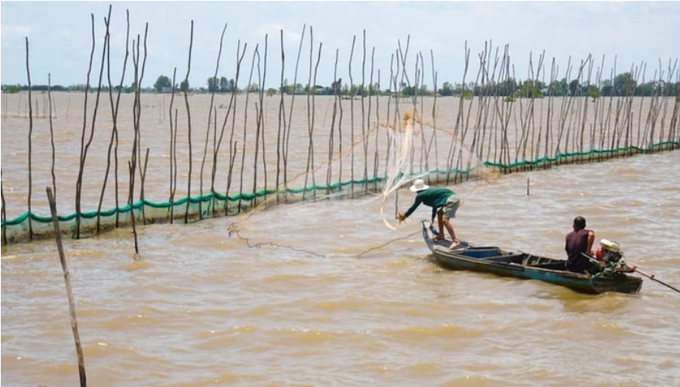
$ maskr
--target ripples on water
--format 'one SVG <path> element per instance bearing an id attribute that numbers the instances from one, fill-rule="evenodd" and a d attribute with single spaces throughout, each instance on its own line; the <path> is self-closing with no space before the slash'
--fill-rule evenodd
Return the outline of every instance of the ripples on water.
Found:
<path id="1" fill-rule="evenodd" d="M 582 295 L 558 286 L 473 273 L 442 271 L 433 262 L 420 238 L 417 219 L 429 216 L 429 211 L 421 207 L 406 224 L 393 231 L 383 226 L 379 196 L 351 201 L 326 201 L 281 206 L 240 218 L 220 218 L 189 225 L 152 225 L 138 229 L 142 260 L 134 261 L 131 230 L 119 230 L 90 239 L 65 241 L 89 386 L 315 385 L 540 386 L 550 385 L 667 386 L 680 384 L 679 294 L 646 279 L 640 294 Z M 599 238 L 619 240 L 630 262 L 678 288 L 680 275 L 677 244 L 680 227 L 680 188 L 677 177 L 678 151 L 584 165 L 563 166 L 544 171 L 505 176 L 493 182 L 468 183 L 453 187 L 465 200 L 454 223 L 461 237 L 482 244 L 492 243 L 546 255 L 563 256 L 563 239 L 575 215 L 583 214 Z M 2 383 L 7 386 L 76 385 L 78 376 L 63 279 L 53 240 L 2 248 Z M 400 192 L 399 209 L 409 206 L 412 195 L 406 190 Z"/>

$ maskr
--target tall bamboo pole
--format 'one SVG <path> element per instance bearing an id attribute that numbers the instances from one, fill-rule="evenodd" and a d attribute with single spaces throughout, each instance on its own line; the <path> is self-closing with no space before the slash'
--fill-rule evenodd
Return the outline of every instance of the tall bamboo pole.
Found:
<path id="1" fill-rule="evenodd" d="M 134 212 L 134 201 L 129 203 L 130 216 L 130 220 L 132 228 L 134 240 L 135 256 L 136 258 L 139 253 L 138 236 L 136 226 L 136 218 Z M 136 155 L 133 161 L 128 161 L 129 179 L 129 197 L 132 198 L 134 197 L 134 182 L 136 159 Z"/>
<path id="2" fill-rule="evenodd" d="M 280 77 L 279 90 L 280 96 L 278 114 L 278 119 L 276 149 L 277 160 L 276 165 L 276 174 L 275 185 L 277 190 L 281 191 L 281 172 L 283 159 L 285 156 L 285 150 L 284 148 L 286 120 L 284 97 L 286 93 L 284 91 L 285 57 L 285 53 L 283 37 L 283 30 L 280 30 L 281 69 Z M 280 203 L 281 194 L 277 195 L 277 204 Z"/>
<path id="3" fill-rule="evenodd" d="M 241 64 L 246 52 L 247 44 L 245 44 L 242 53 L 241 50 L 240 39 L 237 45 L 237 63 L 235 83 L 232 89 L 232 97 L 230 100 L 230 109 L 233 105 L 233 114 L 231 114 L 231 127 L 229 143 L 229 163 L 227 179 L 227 185 L 225 195 L 228 198 L 225 201 L 225 214 L 228 214 L 228 203 L 229 201 L 228 196 L 231 188 L 234 166 L 234 161 L 237 155 L 237 148 L 238 142 L 233 140 L 236 128 L 236 113 L 237 101 L 238 83 L 240 74 Z M 229 110 L 225 118 L 225 124 L 229 116 Z M 236 209 L 240 210 L 240 194 L 239 197 L 239 204 Z"/>
<path id="4" fill-rule="evenodd" d="M 253 65 L 257 72 L 257 102 L 255 102 L 256 123 L 255 134 L 255 149 L 253 153 L 253 167 L 252 188 L 253 198 L 252 207 L 257 206 L 258 178 L 258 159 L 260 151 L 260 144 L 264 145 L 264 138 L 262 138 L 263 111 L 262 111 L 264 87 L 261 68 L 262 64 L 262 59 L 259 51 L 259 47 L 256 47 L 255 54 L 253 61 Z M 266 201 L 267 185 L 266 187 L 266 180 L 263 185 L 264 189 L 264 196 L 263 201 Z M 264 171 L 266 177 L 266 164 L 263 162 L 265 164 Z M 265 44 L 266 46 L 267 36 L 265 36 Z"/>
<path id="5" fill-rule="evenodd" d="M 138 154 L 137 149 L 139 143 L 138 139 L 139 135 L 140 99 L 139 64 L 139 58 L 140 54 L 139 49 L 139 35 L 137 35 L 136 45 L 133 39 L 133 48 L 132 57 L 134 72 L 134 84 L 135 86 L 133 108 L 133 127 L 134 135 L 130 161 L 128 161 L 129 182 L 128 201 L 131 226 L 133 230 L 135 253 L 139 254 L 138 243 L 138 239 L 136 229 L 136 220 L 134 210 L 134 195 L 135 179 L 136 175 L 135 171 L 137 164 L 137 158 Z"/>
<path id="6" fill-rule="evenodd" d="M 52 104 L 51 81 L 51 74 L 48 74 L 48 89 L 49 111 L 49 123 L 50 133 L 51 155 L 51 166 L 50 168 L 52 180 L 52 188 L 54 192 L 55 202 L 56 200 L 56 176 L 55 171 L 56 155 L 54 137 L 52 109 Z"/>
<path id="7" fill-rule="evenodd" d="M 337 126 L 338 130 L 338 157 L 339 161 L 338 170 L 338 181 L 340 185 L 339 189 L 342 193 L 343 189 L 342 185 L 343 169 L 343 161 L 344 157 L 343 150 L 343 137 L 342 132 L 343 114 L 344 114 L 342 98 L 341 94 L 342 82 L 342 78 L 337 79 L 338 54 L 336 51 L 336 58 L 334 70 L 335 73 L 334 78 L 336 78 L 336 91 L 335 100 L 338 107 L 338 122 Z"/>
<path id="8" fill-rule="evenodd" d="M 480 107 L 477 117 L 474 121 L 471 118 L 472 112 L 472 108 L 475 99 L 473 91 L 479 88 L 480 80 L 484 70 L 484 66 L 480 63 L 480 67 L 478 71 L 472 87 L 472 95 L 465 118 L 466 126 L 459 144 L 465 144 L 465 136 L 470 128 L 470 124 L 472 123 L 472 139 L 470 147 L 470 151 L 464 167 L 465 169 L 469 169 L 473 160 L 477 160 L 482 159 L 482 150 L 479 145 L 481 141 L 481 135 L 478 130 L 480 117 L 479 115 L 483 109 Z M 457 183 L 461 177 L 460 172 L 461 168 L 463 168 L 464 155 L 462 145 L 458 149 L 458 160 L 454 177 L 454 183 Z M 484 53 L 479 55 L 481 61 L 484 57 Z M 463 92 L 461 98 L 464 98 L 465 92 L 463 87 Z M 484 100 L 480 98 L 480 106 Z M 452 142 L 452 148 L 456 143 Z"/>
<path id="9" fill-rule="evenodd" d="M 32 87 L 30 74 L 29 53 L 29 42 L 28 37 L 25 38 L 26 50 L 26 63 L 28 86 L 28 116 L 29 120 L 28 141 L 28 195 L 27 199 L 28 215 L 28 222 L 29 240 L 32 240 L 33 236 L 32 223 L 32 209 L 31 205 L 32 193 L 32 142 L 33 120 L 33 116 L 31 98 L 31 91 Z"/>
<path id="10" fill-rule="evenodd" d="M 211 178 L 211 187 L 210 192 L 211 200 L 210 204 L 211 210 L 211 216 L 216 217 L 218 213 L 217 204 L 217 200 L 215 186 L 215 172 L 217 168 L 218 150 L 217 141 L 217 116 L 218 114 L 217 107 L 213 107 L 213 158 Z"/>
<path id="11" fill-rule="evenodd" d="M 263 177 L 264 196 L 263 200 L 267 202 L 268 180 L 266 157 L 265 125 L 264 104 L 264 97 L 266 81 L 268 46 L 268 34 L 265 35 L 263 66 L 261 73 L 260 67 L 259 56 L 258 57 L 258 65 L 259 103 L 257 122 L 256 137 L 256 147 L 254 159 L 255 171 L 254 180 L 253 178 L 254 184 L 258 181 L 257 170 L 257 162 L 260 145 L 262 148 L 262 155 Z M 255 184 L 253 191 L 256 192 L 256 186 Z"/>
<path id="12" fill-rule="evenodd" d="M 209 105 L 209 112 L 207 120 L 206 131 L 203 154 L 200 171 L 200 189 L 199 212 L 202 218 L 203 192 L 203 181 L 204 169 L 208 152 L 208 148 L 209 136 L 213 122 L 214 101 L 216 90 L 219 85 L 217 75 L 218 77 L 219 68 L 224 36 L 227 26 L 226 22 L 221 34 L 213 81 L 214 82 Z M 210 207 L 214 208 L 215 197 L 214 182 L 215 175 L 214 172 L 211 176 L 211 184 L 210 189 L 211 199 L 211 203 Z M 213 149 L 213 166 L 212 171 L 216 171 L 217 156 L 217 152 Z M 213 127 L 214 138 L 216 136 L 216 122 Z M 216 109 L 214 112 L 215 116 L 218 115 Z M 214 147 L 216 146 L 213 140 Z"/>
<path id="13" fill-rule="evenodd" d="M 588 98 L 587 91 L 586 94 L 583 98 L 583 104 L 582 102 L 583 109 L 581 121 L 580 125 L 579 148 L 578 150 L 579 154 L 579 158 L 578 162 L 582 162 L 584 153 L 592 149 L 591 147 L 587 151 L 585 141 L 586 137 L 585 133 L 587 128 L 588 113 L 590 105 Z M 588 65 L 587 77 L 586 82 L 589 86 L 591 84 L 591 80 L 593 65 L 594 64 L 591 56 L 589 56 Z M 587 158 L 589 162 L 589 158 L 591 157 L 589 153 Z"/>
<path id="14" fill-rule="evenodd" d="M 6 233 L 7 229 L 6 208 L 6 204 L 4 192 L 4 188 L 1 180 L 0 183 L 0 196 L 2 204 L 2 207 L 0 211 L 0 214 L 2 222 L 2 244 L 6 246 L 8 242 Z M 0 175 L 2 175 L 1 168 L 0 169 Z"/>
<path id="15" fill-rule="evenodd" d="M 473 100 L 471 99 L 467 109 L 467 114 L 465 111 L 465 95 L 467 74 L 469 70 L 471 52 L 466 41 L 464 50 L 465 56 L 465 64 L 461 92 L 459 100 L 459 114 L 457 118 L 456 126 L 449 150 L 449 155 L 448 159 L 450 160 L 447 176 L 446 183 L 456 182 L 463 162 L 463 151 L 462 146 L 465 142 L 467 134 L 470 128 L 470 116 Z M 471 146 L 469 149 L 470 154 L 468 157 L 473 156 L 473 149 Z M 456 145 L 462 145 L 458 147 L 458 157 L 456 157 Z M 450 178 L 453 172 L 453 179 Z M 456 159 L 455 164 L 453 159 Z"/>
<path id="16" fill-rule="evenodd" d="M 418 162 L 415 167 L 419 173 L 424 173 L 429 172 L 426 153 L 424 151 L 426 147 L 425 132 L 422 118 L 422 114 L 424 111 L 424 99 L 423 95 L 424 77 L 424 63 L 421 51 L 415 54 L 414 75 L 414 83 L 412 87 L 413 92 L 412 103 L 414 114 L 412 122 L 414 129 L 416 129 L 415 135 L 419 134 L 418 138 L 421 144 L 417 147 L 419 154 L 413 154 L 414 161 L 417 157 Z M 414 149 L 416 141 L 413 141 Z"/>
<path id="17" fill-rule="evenodd" d="M 368 133 L 370 134 L 372 106 L 372 100 L 375 99 L 376 106 L 375 113 L 375 120 L 376 124 L 380 122 L 379 101 L 379 83 L 379 71 L 378 74 L 378 83 L 377 81 L 378 89 L 374 88 L 374 81 L 373 83 L 375 64 L 375 47 L 372 47 L 371 52 L 371 58 L 369 82 L 368 90 L 369 88 L 368 111 L 366 121 L 366 125 L 368 129 Z M 375 134 L 374 141 L 375 143 L 373 169 L 373 177 L 377 178 L 379 175 L 379 138 L 379 125 L 375 125 Z M 376 179 L 374 185 L 374 192 L 378 192 L 378 180 Z"/>
<path id="18" fill-rule="evenodd" d="M 105 194 L 110 170 L 112 149 L 114 153 L 114 180 L 116 216 L 115 227 L 119 227 L 119 215 L 118 176 L 118 129 L 117 125 L 119 108 L 121 95 L 129 54 L 129 31 L 130 27 L 129 18 L 129 10 L 127 13 L 127 23 L 125 53 L 122 72 L 116 99 L 115 104 L 113 97 L 113 88 L 111 80 L 110 52 L 110 48 L 107 48 L 107 69 L 109 92 L 109 98 L 112 115 L 112 126 L 111 137 L 109 143 L 107 155 L 107 162 L 105 174 L 97 210 L 97 232 L 100 232 L 100 225 L 101 211 Z M 108 29 L 109 19 L 105 19 Z M 110 40 L 107 40 L 107 44 L 110 44 Z M 55 189 L 55 198 L 56 196 L 56 187 Z"/>
<path id="19" fill-rule="evenodd" d="M 437 94 L 438 96 L 437 72 L 435 69 L 435 63 L 434 52 L 431 48 L 430 52 L 431 66 L 431 73 L 433 84 L 433 103 L 431 112 L 432 126 L 433 130 L 430 139 L 427 149 L 428 154 L 432 153 L 432 149 L 434 148 L 435 169 L 438 171 L 435 177 L 435 183 L 439 183 L 439 179 L 440 175 L 439 170 L 440 165 L 439 162 L 439 155 L 437 137 L 438 132 L 437 117 Z"/>
<path id="20" fill-rule="evenodd" d="M 240 198 L 238 208 L 239 214 L 242 209 L 242 198 L 244 195 L 244 172 L 246 163 L 245 163 L 247 152 L 247 148 L 248 140 L 247 136 L 248 108 L 250 93 L 250 87 L 255 66 L 255 61 L 259 53 L 259 45 L 256 45 L 253 54 L 249 76 L 246 88 L 246 93 L 244 117 L 242 137 L 243 142 L 242 144 L 240 176 L 239 195 Z M 250 201 L 249 208 L 252 208 L 256 199 L 253 197 Z"/>
<path id="21" fill-rule="evenodd" d="M 354 197 L 354 183 L 355 177 L 354 173 L 355 165 L 355 155 L 354 146 L 355 142 L 354 113 L 354 87 L 352 71 L 352 63 L 354 54 L 354 50 L 356 42 L 356 35 L 354 35 L 352 41 L 348 65 L 349 69 L 348 68 L 350 83 L 349 82 L 350 97 L 350 146 L 351 144 L 350 153 L 351 153 L 350 160 L 350 194 L 353 199 Z"/>
<path id="22" fill-rule="evenodd" d="M 289 116 L 287 124 L 287 128 L 285 132 L 284 158 L 284 187 L 287 191 L 288 187 L 288 158 L 290 139 L 290 134 L 294 109 L 294 104 L 296 93 L 297 84 L 297 80 L 299 65 L 306 29 L 306 25 L 303 25 L 303 28 L 300 40 L 294 73 L 294 89 L 290 104 L 289 112 Z"/>
<path id="23" fill-rule="evenodd" d="M 362 32 L 362 59 L 361 90 L 361 125 L 363 144 L 363 160 L 364 168 L 362 180 L 363 179 L 364 193 L 368 193 L 368 185 L 367 181 L 368 177 L 368 144 L 365 105 L 365 81 L 366 59 L 367 55 L 366 50 L 366 32 L 365 28 Z"/>
<path id="24" fill-rule="evenodd" d="M 174 114 L 174 121 L 173 118 L 173 114 L 174 100 L 176 92 L 176 66 L 173 70 L 172 85 L 172 91 L 171 98 L 168 110 L 169 126 L 170 133 L 169 134 L 169 182 L 170 224 L 174 223 L 174 208 L 175 206 L 174 199 L 176 191 L 177 168 L 176 155 L 177 131 L 177 113 Z"/>
<path id="25" fill-rule="evenodd" d="M 147 146 L 145 155 L 144 162 L 140 169 L 140 202 L 142 210 L 142 224 L 146 225 L 146 219 L 145 204 L 146 200 L 145 197 L 145 180 L 147 171 L 149 154 L 149 149 Z"/>
<path id="26" fill-rule="evenodd" d="M 192 136 L 191 115 L 191 111 L 188 96 L 189 85 L 188 81 L 191 68 L 191 58 L 193 46 L 193 38 L 194 22 L 191 20 L 189 48 L 187 66 L 187 71 L 185 76 L 183 88 L 185 105 L 187 114 L 188 140 L 188 159 L 189 163 L 187 183 L 187 200 L 185 210 L 185 215 L 184 219 L 185 223 L 189 223 L 189 216 L 191 204 L 191 193 L 192 171 L 193 162 L 192 157 Z"/>
<path id="27" fill-rule="evenodd" d="M 334 146 L 335 127 L 338 107 L 340 102 L 339 95 L 340 82 L 337 77 L 337 69 L 338 63 L 339 51 L 337 48 L 335 52 L 334 70 L 332 87 L 333 91 L 333 109 L 328 142 L 327 174 L 326 177 L 326 193 L 328 196 L 331 192 L 332 174 Z M 341 155 L 337 158 L 341 160 Z M 340 184 L 339 189 L 343 186 Z"/>
<path id="28" fill-rule="evenodd" d="M 88 68 L 84 113 L 81 137 L 81 145 L 79 163 L 79 170 L 76 185 L 76 193 L 75 197 L 76 203 L 76 236 L 80 239 L 81 225 L 81 203 L 83 178 L 86 158 L 94 136 L 94 132 L 101 90 L 101 85 L 105 63 L 104 59 L 107 51 L 107 44 L 109 37 L 108 26 L 105 34 L 100 71 L 95 104 L 93 110 L 89 135 L 89 139 L 85 140 L 87 134 L 86 130 L 87 122 L 87 95 L 90 88 L 89 82 L 95 48 L 95 37 L 94 14 L 91 14 L 92 24 L 92 48 L 90 56 L 90 64 Z M 111 10 L 109 8 L 109 19 Z"/>
<path id="29" fill-rule="evenodd" d="M 314 47 L 313 30 L 310 26 L 310 59 L 309 76 L 307 98 L 308 143 L 308 152 L 303 191 L 303 201 L 307 191 L 308 180 L 310 172 L 312 173 L 312 186 L 316 187 L 316 183 L 314 173 L 314 132 L 315 110 L 315 97 L 314 99 L 315 91 L 316 75 L 318 71 L 318 67 L 320 62 L 322 48 L 322 44 L 319 45 L 317 61 L 315 67 L 313 64 L 313 51 Z M 312 194 L 315 199 L 316 196 L 316 189 L 312 189 Z"/>

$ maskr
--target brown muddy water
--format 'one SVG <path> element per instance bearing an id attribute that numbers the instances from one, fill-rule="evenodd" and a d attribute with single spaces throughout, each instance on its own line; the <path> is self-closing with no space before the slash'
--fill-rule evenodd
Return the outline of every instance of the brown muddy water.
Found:
<path id="1" fill-rule="evenodd" d="M 393 230 L 382 224 L 380 195 L 351 200 L 328 200 L 282 205 L 238 217 L 223 217 L 190 224 L 159 224 L 139 227 L 140 259 L 136 261 L 129 227 L 82 240 L 65 239 L 89 386 L 196 386 L 219 385 L 270 386 L 555 386 L 573 385 L 614 386 L 670 386 L 680 384 L 680 295 L 646 278 L 640 294 L 583 295 L 555 285 L 467 272 L 444 271 L 436 266 L 420 236 L 418 219 L 429 217 L 429 209 L 420 207 L 406 223 Z M 454 224 L 461 239 L 564 258 L 564 238 L 575 215 L 584 215 L 597 238 L 616 240 L 624 247 L 627 260 L 671 285 L 680 286 L 680 258 L 677 246 L 680 233 L 680 150 L 589 164 L 563 166 L 449 186 L 464 198 Z M 8 386 L 69 386 L 78 384 L 78 370 L 62 273 L 54 241 L 48 240 L 2 247 L 2 384 Z M 12 147 L 6 126 L 11 117 L 3 121 L 3 183 L 6 196 L 11 176 L 21 176 L 5 153 L 22 151 Z M 401 189 L 396 204 L 402 211 L 409 206 L 413 194 Z M 7 211 L 24 212 L 23 197 Z M 71 131 L 79 137 L 78 123 Z M 62 166 L 63 176 L 73 172 Z M 63 195 L 70 189 L 64 182 Z"/>

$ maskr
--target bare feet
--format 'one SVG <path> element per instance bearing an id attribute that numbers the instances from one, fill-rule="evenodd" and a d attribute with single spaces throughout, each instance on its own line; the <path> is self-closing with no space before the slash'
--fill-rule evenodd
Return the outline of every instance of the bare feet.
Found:
<path id="1" fill-rule="evenodd" d="M 441 240 L 445 240 L 445 236 L 442 234 L 438 235 L 437 235 L 432 239 L 435 241 Z"/>
<path id="2" fill-rule="evenodd" d="M 454 240 L 450 246 L 449 245 L 449 249 L 453 249 L 457 246 L 461 244 L 460 243 L 458 240 Z"/>

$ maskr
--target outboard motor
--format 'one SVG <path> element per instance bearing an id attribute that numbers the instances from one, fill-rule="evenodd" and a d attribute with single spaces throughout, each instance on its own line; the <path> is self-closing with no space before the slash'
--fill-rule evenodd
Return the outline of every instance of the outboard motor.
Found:
<path id="1" fill-rule="evenodd" d="M 610 241 L 606 239 L 602 239 L 600 242 L 601 250 L 599 259 L 604 262 L 617 262 L 621 259 L 623 255 L 623 251 L 618 243 L 613 241 Z"/>

